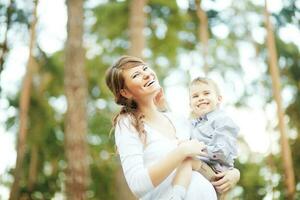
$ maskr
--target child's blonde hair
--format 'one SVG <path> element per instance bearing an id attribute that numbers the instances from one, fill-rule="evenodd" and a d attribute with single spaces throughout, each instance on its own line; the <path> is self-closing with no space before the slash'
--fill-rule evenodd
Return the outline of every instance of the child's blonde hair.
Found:
<path id="1" fill-rule="evenodd" d="M 192 86 L 203 83 L 206 84 L 213 86 L 213 87 L 215 90 L 217 95 L 221 95 L 220 92 L 218 85 L 217 86 L 216 82 L 209 78 L 205 77 L 198 77 L 194 79 L 193 79 L 190 84 L 189 88 L 191 88 L 191 86 Z"/>

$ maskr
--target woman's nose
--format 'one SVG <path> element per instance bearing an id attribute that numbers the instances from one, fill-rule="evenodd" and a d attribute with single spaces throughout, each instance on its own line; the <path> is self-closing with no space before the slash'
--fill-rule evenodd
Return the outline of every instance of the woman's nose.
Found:
<path id="1" fill-rule="evenodd" d="M 150 72 L 146 72 L 146 70 L 143 75 L 144 80 L 145 79 L 148 79 L 150 76 Z"/>

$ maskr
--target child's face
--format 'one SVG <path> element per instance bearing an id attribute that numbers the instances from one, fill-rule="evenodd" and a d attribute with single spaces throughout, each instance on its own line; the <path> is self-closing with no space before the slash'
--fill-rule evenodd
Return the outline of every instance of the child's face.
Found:
<path id="1" fill-rule="evenodd" d="M 210 84 L 202 83 L 194 83 L 190 88 L 190 105 L 193 112 L 197 117 L 204 115 L 216 109 L 220 103 L 222 98 L 220 95 L 218 95 L 214 86 Z"/>

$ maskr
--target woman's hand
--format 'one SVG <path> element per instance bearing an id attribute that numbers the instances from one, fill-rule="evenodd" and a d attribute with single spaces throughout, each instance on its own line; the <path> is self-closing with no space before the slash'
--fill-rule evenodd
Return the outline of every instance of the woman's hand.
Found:
<path id="1" fill-rule="evenodd" d="M 213 181 L 212 183 L 215 188 L 216 189 L 218 193 L 223 193 L 234 187 L 239 180 L 240 178 L 240 173 L 238 169 L 234 168 L 234 169 L 219 173 L 215 176 L 217 181 Z"/>
<path id="2" fill-rule="evenodd" d="M 159 111 L 163 111 L 167 110 L 167 105 L 164 92 L 162 88 L 161 88 L 154 98 L 153 101 L 156 106 L 157 107 Z"/>
<path id="3" fill-rule="evenodd" d="M 203 156 L 207 156 L 207 153 L 205 152 L 206 148 L 206 146 L 203 142 L 199 142 L 198 140 L 193 139 L 191 140 L 180 141 L 178 144 L 179 148 L 181 148 L 185 156 L 186 157 Z"/>

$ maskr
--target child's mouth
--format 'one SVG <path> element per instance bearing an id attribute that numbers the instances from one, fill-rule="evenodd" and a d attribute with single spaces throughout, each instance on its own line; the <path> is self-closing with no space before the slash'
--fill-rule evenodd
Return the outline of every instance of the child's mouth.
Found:
<path id="1" fill-rule="evenodd" d="M 209 105 L 210 104 L 206 102 L 204 103 L 198 104 L 197 107 L 200 108 L 200 107 Z"/>

